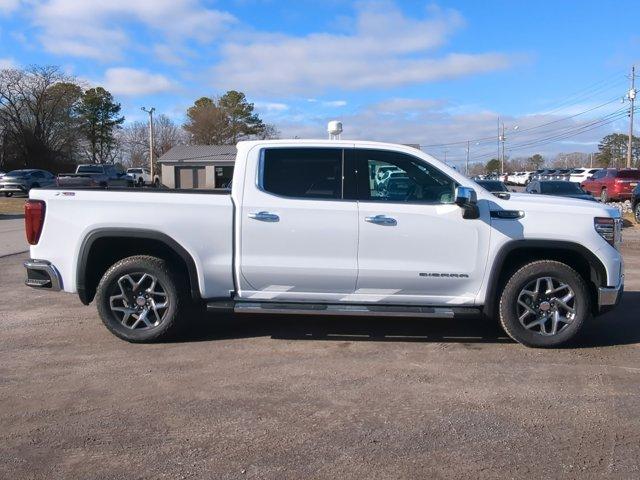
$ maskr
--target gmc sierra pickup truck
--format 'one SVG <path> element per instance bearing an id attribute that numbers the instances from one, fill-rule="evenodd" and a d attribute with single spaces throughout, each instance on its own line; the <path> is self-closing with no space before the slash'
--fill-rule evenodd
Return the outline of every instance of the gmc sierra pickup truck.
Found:
<path id="1" fill-rule="evenodd" d="M 231 191 L 54 188 L 33 190 L 25 207 L 27 236 L 33 258 L 25 263 L 28 286 L 77 293 L 84 304 L 94 302 L 106 327 L 118 337 L 133 342 L 153 341 L 172 334 L 188 319 L 191 305 L 247 313 L 446 318 L 472 314 L 498 320 L 508 335 L 527 346 L 555 347 L 573 339 L 592 316 L 617 305 L 624 288 L 623 260 L 618 248 L 621 238 L 620 212 L 595 202 L 513 193 L 501 199 L 422 151 L 407 146 L 359 141 L 244 141 L 238 144 Z M 384 183 L 378 171 L 393 170 Z"/>

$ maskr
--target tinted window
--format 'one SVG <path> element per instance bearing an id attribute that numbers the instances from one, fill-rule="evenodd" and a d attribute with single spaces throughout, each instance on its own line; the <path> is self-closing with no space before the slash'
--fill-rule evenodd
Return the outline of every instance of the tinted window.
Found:
<path id="1" fill-rule="evenodd" d="M 262 187 L 265 191 L 286 197 L 328 199 L 342 199 L 342 149 L 307 148 L 280 149 L 265 149 L 262 167 Z"/>
<path id="2" fill-rule="evenodd" d="M 591 178 L 595 180 L 603 177 L 606 171 L 600 170 L 593 174 L 593 175 Z"/>
<path id="3" fill-rule="evenodd" d="M 37 171 L 35 172 L 33 172 L 32 177 L 37 178 L 44 178 L 45 176 L 43 172 Z"/>
<path id="4" fill-rule="evenodd" d="M 476 182 L 487 190 L 491 192 L 508 192 L 508 189 L 504 183 L 499 181 L 481 180 Z"/>
<path id="5" fill-rule="evenodd" d="M 584 193 L 576 183 L 570 182 L 565 182 L 560 181 L 556 182 L 541 182 L 541 193 L 548 194 L 579 194 Z"/>
<path id="6" fill-rule="evenodd" d="M 618 178 L 636 179 L 640 179 L 640 171 L 638 170 L 624 170 L 618 172 Z"/>
<path id="7" fill-rule="evenodd" d="M 77 173 L 103 173 L 104 171 L 104 167 L 97 165 L 82 165 L 77 168 Z"/>
<path id="8" fill-rule="evenodd" d="M 406 154 L 388 151 L 370 150 L 358 150 L 358 171 L 367 172 L 366 177 L 361 176 L 359 182 L 360 191 L 359 196 L 362 200 L 403 202 L 448 203 L 453 202 L 456 183 L 442 172 L 421 160 Z M 366 182 L 361 181 L 364 177 Z"/>
<path id="9" fill-rule="evenodd" d="M 133 169 L 128 169 L 127 172 L 131 173 L 135 173 L 139 174 L 143 173 L 142 169 L 131 168 Z"/>

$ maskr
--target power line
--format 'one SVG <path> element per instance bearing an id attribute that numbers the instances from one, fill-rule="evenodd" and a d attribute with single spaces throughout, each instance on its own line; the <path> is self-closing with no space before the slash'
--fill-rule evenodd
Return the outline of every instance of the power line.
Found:
<path id="1" fill-rule="evenodd" d="M 520 132 L 533 130 L 539 128 L 571 119 L 590 112 L 619 101 L 619 96 L 606 102 L 569 116 L 563 118 L 537 125 L 521 129 Z M 421 144 L 419 148 L 430 148 L 445 147 L 459 145 L 466 145 L 467 142 L 479 143 L 494 142 L 497 136 L 493 135 L 490 136 L 467 140 L 447 143 L 433 144 Z"/>

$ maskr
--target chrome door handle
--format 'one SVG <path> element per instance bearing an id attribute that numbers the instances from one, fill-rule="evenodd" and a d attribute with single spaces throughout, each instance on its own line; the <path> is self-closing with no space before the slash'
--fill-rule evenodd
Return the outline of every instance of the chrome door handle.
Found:
<path id="1" fill-rule="evenodd" d="M 377 215 L 373 216 L 365 217 L 365 221 L 371 223 L 379 225 L 388 226 L 396 226 L 397 224 L 396 219 L 389 217 L 385 215 Z"/>
<path id="2" fill-rule="evenodd" d="M 249 213 L 248 216 L 249 218 L 265 222 L 278 222 L 279 220 L 279 215 L 264 211 L 260 211 L 262 212 L 253 213 Z"/>

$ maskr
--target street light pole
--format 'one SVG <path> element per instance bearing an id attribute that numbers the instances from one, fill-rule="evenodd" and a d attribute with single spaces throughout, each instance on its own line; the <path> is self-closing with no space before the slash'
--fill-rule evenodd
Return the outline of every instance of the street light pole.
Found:
<path id="1" fill-rule="evenodd" d="M 466 172 L 465 172 L 468 177 L 469 174 L 469 161 L 470 145 L 470 141 L 467 141 L 466 152 Z"/>
<path id="2" fill-rule="evenodd" d="M 152 185 L 156 186 L 155 185 L 154 157 L 153 154 L 154 137 L 153 124 L 153 114 L 155 110 L 155 106 L 148 109 L 145 107 L 141 107 L 141 110 L 149 114 L 149 158 L 151 179 Z"/>

